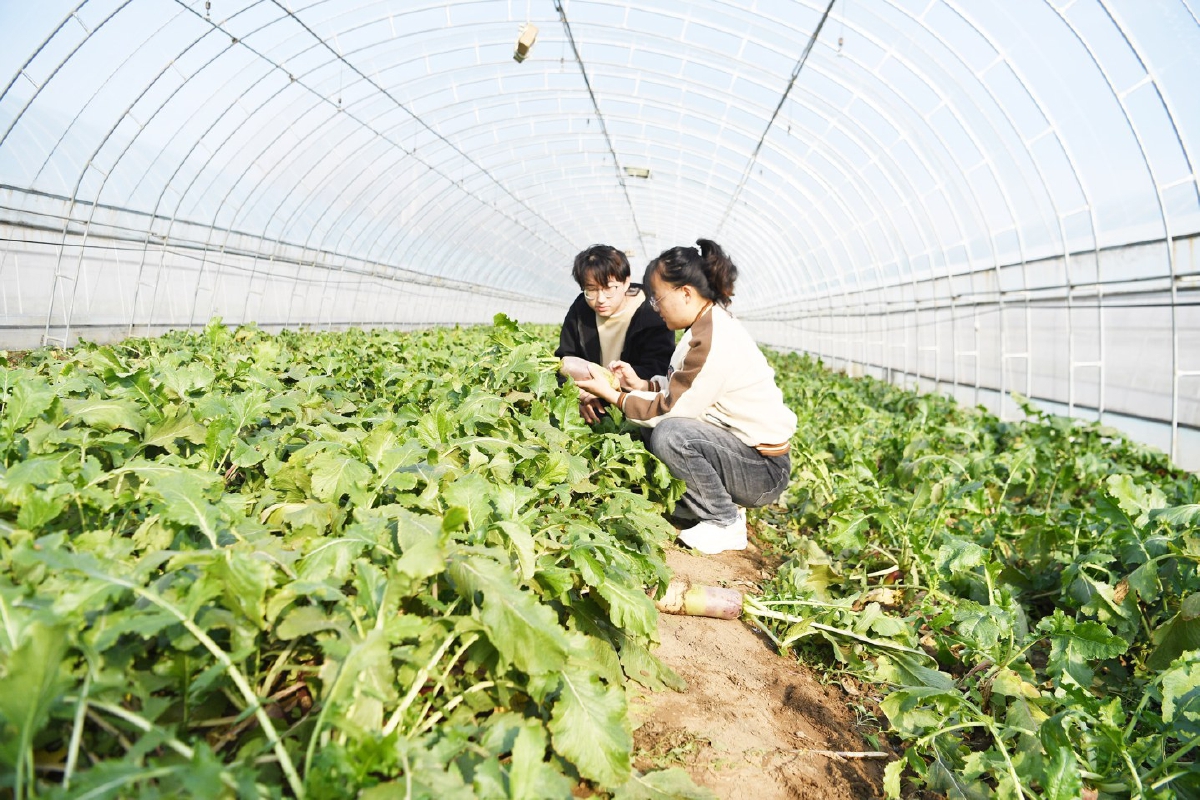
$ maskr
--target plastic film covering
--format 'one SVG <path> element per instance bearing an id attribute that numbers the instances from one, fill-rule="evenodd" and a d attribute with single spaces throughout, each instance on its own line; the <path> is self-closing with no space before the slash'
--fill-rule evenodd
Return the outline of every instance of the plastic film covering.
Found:
<path id="1" fill-rule="evenodd" d="M 765 344 L 814 352 L 831 365 L 957 396 L 1010 417 L 1019 414 L 1014 392 L 1061 412 L 1110 421 L 1200 469 L 1200 205 L 1196 168 L 1200 135 L 1200 32 L 1194 0 L 815 0 L 638 0 L 391 0 L 47 0 L 0 5 L 0 346 L 29 347 L 203 325 L 211 318 L 278 327 L 409 326 L 489 321 L 498 310 L 527 321 L 557 322 L 578 290 L 569 276 L 573 254 L 598 241 L 630 252 L 636 276 L 659 251 L 706 236 L 722 243 L 742 269 L 734 310 Z M 524 61 L 512 57 L 525 24 L 538 30 Z"/>

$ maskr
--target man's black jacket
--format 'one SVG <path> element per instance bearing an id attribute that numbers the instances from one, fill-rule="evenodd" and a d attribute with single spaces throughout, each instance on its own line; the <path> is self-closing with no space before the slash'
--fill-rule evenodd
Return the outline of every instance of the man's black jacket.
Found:
<path id="1" fill-rule="evenodd" d="M 665 375 L 675 346 L 675 334 L 668 329 L 660 316 L 646 301 L 636 309 L 630 321 L 620 359 L 632 365 L 638 376 L 645 379 L 658 375 Z M 601 352 L 595 313 L 581 293 L 570 307 L 562 326 L 559 346 L 555 353 L 557 357 L 576 356 L 600 364 Z M 630 284 L 630 291 L 642 289 L 639 284 Z"/>

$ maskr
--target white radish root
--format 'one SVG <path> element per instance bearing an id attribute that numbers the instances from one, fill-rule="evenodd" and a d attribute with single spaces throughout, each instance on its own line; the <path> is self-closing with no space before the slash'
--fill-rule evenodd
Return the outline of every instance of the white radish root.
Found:
<path id="1" fill-rule="evenodd" d="M 672 580 L 669 584 L 663 597 L 654 602 L 659 612 L 682 615 L 703 616 L 724 619 L 735 619 L 741 617 L 743 605 L 743 594 L 738 590 L 712 586 L 694 585 L 687 581 Z"/>

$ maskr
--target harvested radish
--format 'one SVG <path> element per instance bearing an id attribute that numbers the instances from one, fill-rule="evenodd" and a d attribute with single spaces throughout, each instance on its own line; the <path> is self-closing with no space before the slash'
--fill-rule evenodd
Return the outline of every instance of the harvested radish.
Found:
<path id="1" fill-rule="evenodd" d="M 694 585 L 684 581 L 671 581 L 663 597 L 655 601 L 656 608 L 661 612 L 673 614 L 711 617 L 725 619 L 735 619 L 741 616 L 743 605 L 743 597 L 741 591 L 714 586 Z"/>
<path id="2" fill-rule="evenodd" d="M 595 377 L 601 378 L 608 382 L 614 389 L 620 389 L 620 383 L 616 375 L 606 368 L 600 365 L 578 357 L 566 356 L 561 359 L 559 370 L 560 374 L 577 381 Z"/>

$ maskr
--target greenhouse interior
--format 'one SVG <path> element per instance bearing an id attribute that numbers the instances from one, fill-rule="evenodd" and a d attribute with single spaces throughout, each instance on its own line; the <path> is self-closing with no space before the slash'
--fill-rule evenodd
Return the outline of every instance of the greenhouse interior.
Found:
<path id="1" fill-rule="evenodd" d="M 0 792 L 10 796 L 211 797 L 1200 797 L 1200 487 L 1200 4 L 1181 0 L 0 0 L 0 430 Z M 714 749 L 717 724 L 656 755 L 633 715 L 632 685 L 671 695 L 703 681 L 654 654 L 669 621 L 654 602 L 671 580 L 669 510 L 686 489 L 616 414 L 589 428 L 553 365 L 559 326 L 581 290 L 571 272 L 577 253 L 602 242 L 626 254 L 635 284 L 663 252 L 714 240 L 738 267 L 730 313 L 761 348 L 798 422 L 782 501 L 751 510 L 748 525 L 764 565 L 741 615 L 778 660 L 830 676 L 855 742 L 761 744 L 763 753 L 842 752 L 835 760 L 688 761 Z"/>

